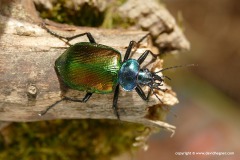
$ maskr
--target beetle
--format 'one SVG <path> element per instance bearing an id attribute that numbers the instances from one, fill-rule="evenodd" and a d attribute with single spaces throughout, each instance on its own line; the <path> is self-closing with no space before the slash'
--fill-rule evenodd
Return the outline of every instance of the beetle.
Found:
<path id="1" fill-rule="evenodd" d="M 129 46 L 128 46 L 123 60 L 121 60 L 121 55 L 119 51 L 111 47 L 97 43 L 91 34 L 92 33 L 87 32 L 70 37 L 65 37 L 57 34 L 49 29 L 45 25 L 41 25 L 47 32 L 56 37 L 67 40 L 67 42 L 70 46 L 65 52 L 56 59 L 55 64 L 55 70 L 62 81 L 70 88 L 80 91 L 86 91 L 86 95 L 81 99 L 75 99 L 68 97 L 63 97 L 61 100 L 57 101 L 39 114 L 41 116 L 47 113 L 47 111 L 60 102 L 64 100 L 86 103 L 93 93 L 100 94 L 106 94 L 114 92 L 113 101 L 113 105 L 112 105 L 114 112 L 118 119 L 120 118 L 117 108 L 117 104 L 120 85 L 124 91 L 131 91 L 135 90 L 144 101 L 148 101 L 150 95 L 154 89 L 164 91 L 166 90 L 159 87 L 162 86 L 164 76 L 162 76 L 156 74 L 170 68 L 163 69 L 157 72 L 152 72 L 145 68 L 141 68 L 140 66 L 149 54 L 156 57 L 150 50 L 146 50 L 138 59 L 129 58 L 132 51 L 133 47 L 143 41 L 149 34 L 148 34 L 138 41 L 130 41 Z M 68 42 L 80 36 L 87 36 L 89 42 L 81 42 L 71 45 Z M 148 86 L 150 89 L 146 95 L 142 89 L 141 86 Z M 159 97 L 153 92 L 154 95 L 161 101 Z"/>

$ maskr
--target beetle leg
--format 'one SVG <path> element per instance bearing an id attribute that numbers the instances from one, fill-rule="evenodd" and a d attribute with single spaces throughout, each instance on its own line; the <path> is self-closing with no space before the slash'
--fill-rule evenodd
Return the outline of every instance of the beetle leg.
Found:
<path id="1" fill-rule="evenodd" d="M 119 84 L 117 84 L 117 85 L 114 92 L 113 104 L 113 108 L 114 112 L 118 119 L 120 119 L 120 114 L 119 116 L 117 104 L 119 93 Z"/>
<path id="2" fill-rule="evenodd" d="M 163 104 L 163 101 L 160 99 L 156 93 L 153 93 L 158 100 Z"/>
<path id="3" fill-rule="evenodd" d="M 140 39 L 137 43 L 138 44 L 140 44 L 143 40 L 149 36 L 150 36 L 150 33 L 148 33 Z"/>
<path id="4" fill-rule="evenodd" d="M 48 28 L 46 26 L 43 22 L 42 24 L 42 28 L 46 30 L 47 32 L 56 37 L 62 39 L 66 39 L 67 41 L 68 42 L 76 38 L 86 35 L 91 43 L 96 43 L 95 40 L 91 34 L 92 33 L 87 32 L 75 35 L 75 36 L 68 37 L 64 36 L 62 36 L 52 31 Z"/>
<path id="5" fill-rule="evenodd" d="M 65 100 L 76 102 L 86 103 L 92 95 L 92 93 L 88 92 L 87 93 L 84 97 L 83 99 L 75 99 L 68 97 L 64 97 L 64 101 Z"/>
<path id="6" fill-rule="evenodd" d="M 137 87 L 135 89 L 138 94 L 143 100 L 148 101 L 149 99 L 149 97 L 152 91 L 152 88 L 150 88 L 150 90 L 148 92 L 147 97 L 144 92 L 138 84 Z"/>
<path id="7" fill-rule="evenodd" d="M 123 62 L 124 62 L 129 59 L 130 54 L 132 50 L 134 44 L 138 43 L 134 41 L 130 41 L 129 45 L 126 51 Z"/>
<path id="8" fill-rule="evenodd" d="M 129 59 L 130 54 L 134 45 L 139 46 L 139 45 L 144 39 L 150 35 L 150 33 L 147 34 L 141 38 L 138 42 L 134 41 L 130 41 L 129 45 L 126 51 L 123 62 L 124 62 Z M 150 54 L 155 55 L 153 53 Z"/>
<path id="9" fill-rule="evenodd" d="M 156 55 L 152 52 L 150 50 L 146 50 L 138 59 L 137 62 L 138 60 L 139 64 L 143 64 L 141 63 L 144 62 L 144 61 L 148 55 L 150 53 L 155 59 L 156 57 Z"/>
<path id="10" fill-rule="evenodd" d="M 62 98 L 61 100 L 57 101 L 53 104 L 51 105 L 45 110 L 39 113 L 39 116 L 42 116 L 48 112 L 48 110 L 49 110 L 62 101 L 67 100 L 69 101 L 80 102 L 84 103 L 88 101 L 88 100 L 92 95 L 92 93 L 88 92 L 83 99 L 74 99 L 67 97 Z"/>
<path id="11" fill-rule="evenodd" d="M 70 41 L 76 38 L 86 35 L 91 43 L 96 43 L 95 39 L 93 37 L 90 32 L 85 32 L 85 33 L 74 35 L 76 36 L 69 37 L 65 37 L 65 40 L 66 38 L 69 42 Z"/>
<path id="12" fill-rule="evenodd" d="M 48 107 L 46 110 L 40 112 L 38 115 L 41 116 L 45 115 L 48 111 L 49 110 L 62 101 L 66 99 L 62 98 L 61 100 L 57 101 L 53 104 L 49 106 Z"/>

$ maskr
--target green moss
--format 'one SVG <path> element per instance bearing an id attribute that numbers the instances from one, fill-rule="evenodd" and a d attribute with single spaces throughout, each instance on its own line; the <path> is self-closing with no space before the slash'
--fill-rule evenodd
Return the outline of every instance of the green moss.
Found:
<path id="1" fill-rule="evenodd" d="M 119 0 L 110 2 L 104 10 L 100 11 L 100 9 L 90 3 L 85 3 L 81 6 L 78 7 L 74 6 L 73 1 L 60 0 L 58 1 L 53 1 L 53 8 L 50 10 L 40 5 L 36 5 L 37 10 L 40 12 L 40 16 L 45 19 L 49 19 L 60 23 L 64 23 L 71 24 L 79 26 L 89 26 L 93 27 L 112 28 L 116 28 L 120 27 L 122 28 L 126 28 L 130 26 L 135 23 L 131 20 L 122 18 L 117 11 L 117 8 L 125 2 L 127 0 Z"/>
<path id="2" fill-rule="evenodd" d="M 62 23 L 72 24 L 80 26 L 90 26 L 97 27 L 101 25 L 104 19 L 104 15 L 105 13 L 104 11 L 100 11 L 94 6 L 87 4 L 89 3 L 85 3 L 80 7 L 75 7 L 72 1 L 60 0 L 58 1 L 54 1 L 53 4 L 53 8 L 50 10 L 43 7 L 45 6 L 36 6 L 37 10 L 39 11 L 42 18 L 46 18 L 57 22 Z"/>
<path id="3" fill-rule="evenodd" d="M 123 152 L 132 150 L 133 149 L 132 145 L 135 141 L 136 136 L 139 136 L 139 131 L 145 128 L 141 125 L 111 120 L 93 120 L 87 119 L 85 120 L 59 120 L 39 122 L 29 123 L 14 123 L 7 128 L 3 130 L 0 136 L 0 159 L 16 160 L 17 159 L 31 160 L 42 159 L 40 160 L 49 159 L 69 159 L 73 160 L 76 159 L 100 159 L 106 160 Z"/>

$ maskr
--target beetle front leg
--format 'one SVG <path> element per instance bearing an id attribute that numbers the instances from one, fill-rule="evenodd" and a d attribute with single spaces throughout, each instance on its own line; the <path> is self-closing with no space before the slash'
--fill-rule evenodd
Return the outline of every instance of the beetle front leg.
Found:
<path id="1" fill-rule="evenodd" d="M 147 97 L 144 92 L 138 84 L 137 87 L 136 86 L 135 90 L 138 94 L 144 101 L 148 101 L 149 99 L 149 97 L 152 91 L 152 88 L 150 88 L 150 90 L 148 92 Z"/>

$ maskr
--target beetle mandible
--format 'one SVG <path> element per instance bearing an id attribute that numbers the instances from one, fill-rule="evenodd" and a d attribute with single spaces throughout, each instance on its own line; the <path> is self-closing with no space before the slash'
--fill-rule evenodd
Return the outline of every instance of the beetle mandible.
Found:
<path id="1" fill-rule="evenodd" d="M 70 46 L 63 54 L 59 56 L 55 62 L 55 69 L 61 80 L 70 88 L 80 91 L 86 91 L 86 95 L 81 99 L 75 99 L 68 97 L 63 97 L 61 100 L 57 101 L 39 114 L 41 116 L 47 113 L 47 111 L 60 102 L 66 100 L 85 103 L 89 100 L 93 93 L 101 94 L 105 94 L 114 92 L 113 105 L 112 105 L 114 112 L 118 119 L 120 118 L 117 105 L 120 85 L 125 91 L 131 91 L 135 90 L 143 100 L 148 101 L 150 95 L 154 89 L 165 91 L 159 87 L 162 86 L 163 79 L 164 78 L 156 74 L 169 68 L 163 69 L 157 72 L 152 72 L 145 68 L 141 68 L 140 66 L 149 54 L 156 57 L 150 50 L 146 50 L 137 60 L 129 58 L 134 46 L 137 45 L 146 38 L 149 34 L 140 39 L 138 42 L 134 41 L 130 41 L 129 46 L 128 46 L 123 60 L 121 60 L 121 55 L 119 51 L 111 47 L 97 43 L 91 34 L 92 33 L 87 32 L 70 37 L 65 37 L 57 34 L 49 29 L 43 23 L 42 27 L 50 34 L 61 39 L 65 39 Z M 80 36 L 87 36 L 90 42 L 81 42 L 71 45 L 68 42 Z M 142 89 L 141 86 L 148 86 L 150 89 L 146 95 Z M 152 93 L 161 101 L 154 92 Z"/>

